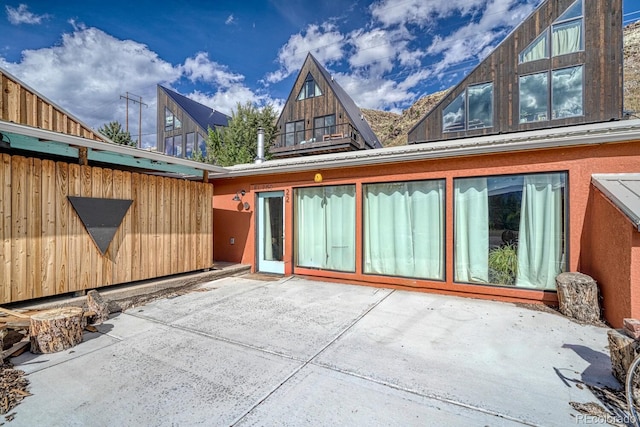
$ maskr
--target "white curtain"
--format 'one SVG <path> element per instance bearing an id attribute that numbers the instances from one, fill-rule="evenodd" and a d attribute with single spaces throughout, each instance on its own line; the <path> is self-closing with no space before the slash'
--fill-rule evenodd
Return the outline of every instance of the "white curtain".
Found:
<path id="1" fill-rule="evenodd" d="M 568 23 L 558 25 L 553 27 L 552 36 L 552 50 L 553 56 L 557 56 L 579 51 L 581 50 L 582 30 L 582 19 L 576 21 L 572 21 Z"/>
<path id="2" fill-rule="evenodd" d="M 444 181 L 430 181 L 376 184 L 365 185 L 364 240 L 364 269 L 366 273 L 433 279 L 440 280 L 444 279 L 444 256 L 443 252 L 444 232 Z"/>
<path id="3" fill-rule="evenodd" d="M 563 232 L 562 197 L 564 185 L 563 174 L 542 174 L 538 175 L 525 175 L 524 180 L 519 232 L 518 253 L 518 272 L 515 286 L 551 290 L 555 289 L 555 277 L 564 269 L 563 262 Z"/>
<path id="4" fill-rule="evenodd" d="M 530 44 L 520 55 L 520 63 L 523 63 L 540 59 L 547 58 L 547 38 L 548 30 L 545 30 L 545 32 Z"/>
<path id="5" fill-rule="evenodd" d="M 487 178 L 471 178 L 469 179 L 456 179 L 454 183 L 455 191 L 455 228 L 454 233 L 455 239 L 455 281 L 462 282 L 488 283 L 489 222 L 488 211 Z"/>
<path id="6" fill-rule="evenodd" d="M 326 229 L 327 236 L 326 255 L 326 261 L 323 268 L 342 271 L 355 271 L 355 191 L 354 187 L 344 186 L 326 187 L 325 191 L 327 203 L 325 211 Z"/>
<path id="7" fill-rule="evenodd" d="M 297 189 L 297 198 L 296 233 L 297 239 L 297 266 L 346 271 L 355 271 L 355 186 L 335 186 Z"/>
<path id="8" fill-rule="evenodd" d="M 324 207 L 325 205 L 323 188 L 306 188 L 297 190 L 297 215 L 296 230 L 297 252 L 297 265 L 306 267 L 321 268 L 324 264 L 326 257 L 326 237 L 324 213 Z"/>

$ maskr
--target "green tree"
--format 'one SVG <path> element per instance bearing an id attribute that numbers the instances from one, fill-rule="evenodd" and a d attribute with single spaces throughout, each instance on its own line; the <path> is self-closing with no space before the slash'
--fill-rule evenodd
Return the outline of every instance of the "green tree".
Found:
<path id="1" fill-rule="evenodd" d="M 257 132 L 260 127 L 264 128 L 265 158 L 270 158 L 269 147 L 275 139 L 277 115 L 272 105 L 268 104 L 260 109 L 250 102 L 243 104 L 238 103 L 235 111 L 234 111 L 227 127 L 223 127 L 209 130 L 207 142 L 207 154 L 204 161 L 208 163 L 226 166 L 253 162 L 257 154 Z"/>
<path id="2" fill-rule="evenodd" d="M 98 132 L 110 139 L 115 143 L 134 147 L 137 145 L 136 141 L 132 140 L 131 136 L 129 132 L 122 129 L 122 125 L 117 121 L 113 121 L 103 125 L 103 126 L 98 129 Z"/>

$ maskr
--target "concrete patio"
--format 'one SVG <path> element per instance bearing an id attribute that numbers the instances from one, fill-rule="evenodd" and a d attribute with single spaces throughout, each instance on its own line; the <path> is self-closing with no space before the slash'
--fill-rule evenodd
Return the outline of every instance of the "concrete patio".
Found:
<path id="1" fill-rule="evenodd" d="M 11 361 L 29 375 L 31 394 L 16 408 L 11 427 L 40 425 L 57 426 L 151 425 L 156 426 L 219 425 L 391 425 L 406 426 L 531 425 L 560 426 L 586 424 L 584 415 L 575 411 L 569 402 L 602 404 L 587 386 L 621 388 L 611 374 L 606 328 L 578 324 L 548 310 L 537 310 L 512 304 L 436 295 L 313 281 L 295 277 L 267 279 L 250 275 L 213 280 L 184 295 L 161 299 L 113 316 L 94 333 L 85 333 L 85 342 L 64 352 L 39 356 L 27 353 Z"/>

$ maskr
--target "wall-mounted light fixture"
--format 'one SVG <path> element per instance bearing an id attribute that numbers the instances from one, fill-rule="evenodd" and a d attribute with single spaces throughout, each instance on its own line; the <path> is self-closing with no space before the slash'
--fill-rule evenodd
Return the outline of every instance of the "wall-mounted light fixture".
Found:
<path id="1" fill-rule="evenodd" d="M 247 202 L 243 202 L 243 197 L 245 196 L 246 192 L 243 188 L 242 190 L 237 191 L 235 195 L 232 200 L 237 202 L 241 202 L 243 210 L 249 210 L 251 205 Z"/>
<path id="2" fill-rule="evenodd" d="M 238 202 L 242 200 L 242 198 L 246 193 L 246 191 L 244 189 L 242 190 L 237 191 L 235 195 L 232 200 L 234 201 L 238 201 Z"/>

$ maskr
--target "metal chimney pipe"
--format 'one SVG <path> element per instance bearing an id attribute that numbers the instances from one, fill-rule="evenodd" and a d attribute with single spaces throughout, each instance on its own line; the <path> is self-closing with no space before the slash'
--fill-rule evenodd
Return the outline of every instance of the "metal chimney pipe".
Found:
<path id="1" fill-rule="evenodd" d="M 264 159 L 264 129 L 260 127 L 258 130 L 257 152 L 257 156 L 255 159 L 255 164 L 259 164 L 263 163 Z"/>

